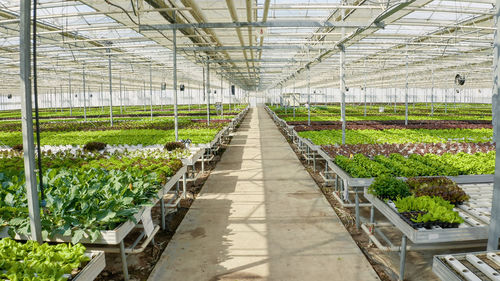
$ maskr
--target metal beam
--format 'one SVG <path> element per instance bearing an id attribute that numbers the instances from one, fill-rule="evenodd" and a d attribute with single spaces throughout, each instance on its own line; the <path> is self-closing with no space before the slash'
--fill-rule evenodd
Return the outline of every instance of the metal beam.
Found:
<path id="1" fill-rule="evenodd" d="M 333 27 L 358 28 L 364 28 L 368 25 L 372 25 L 371 23 L 351 22 L 339 22 L 298 20 L 296 21 L 277 21 L 255 22 L 224 22 L 202 23 L 167 24 L 149 25 L 139 25 L 139 32 L 148 31 L 183 29 L 209 28 L 213 29 L 228 28 L 257 27 L 291 28 L 310 28 Z M 378 22 L 374 25 L 378 28 L 383 28 L 384 24 L 382 22 Z"/>

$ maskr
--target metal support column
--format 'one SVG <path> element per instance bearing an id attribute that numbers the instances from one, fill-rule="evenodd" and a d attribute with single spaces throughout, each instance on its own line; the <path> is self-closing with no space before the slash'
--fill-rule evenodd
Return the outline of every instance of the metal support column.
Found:
<path id="1" fill-rule="evenodd" d="M 493 63 L 493 86 L 492 107 L 495 112 L 493 119 L 493 124 L 495 135 L 494 137 L 496 145 L 496 153 L 494 181 L 494 186 L 492 206 L 487 249 L 489 251 L 497 250 L 500 234 L 500 157 L 498 156 L 500 152 L 500 142 L 498 133 L 500 126 L 500 115 L 496 112 L 500 107 L 500 69 L 499 65 L 500 45 L 500 1 L 497 0 L 495 19 L 496 28 L 494 38 Z"/>
<path id="2" fill-rule="evenodd" d="M 110 102 L 109 100 L 110 116 L 110 125 L 112 128 L 113 124 L 113 113 L 112 94 L 112 70 L 111 61 L 110 48 L 107 48 L 106 51 L 108 54 L 108 66 L 109 84 L 109 96 Z"/>
<path id="3" fill-rule="evenodd" d="M 72 96 L 71 79 L 71 73 L 69 73 L 68 86 L 69 98 L 69 102 L 70 116 L 72 116 Z"/>
<path id="4" fill-rule="evenodd" d="M 434 112 L 434 68 L 432 63 L 431 76 L 432 85 L 431 88 L 431 116 L 433 116 Z"/>
<path id="5" fill-rule="evenodd" d="M 31 233 L 31 239 L 36 241 L 42 243 L 40 211 L 37 183 L 37 179 L 34 170 L 36 165 L 35 161 L 32 110 L 31 63 L 31 0 L 21 0 L 20 5 L 20 81 L 21 115 L 23 142 L 24 160 L 24 167 L 26 184 L 26 188 L 30 221 Z"/>
<path id="6" fill-rule="evenodd" d="M 340 51 L 340 67 L 339 71 L 340 75 L 340 83 L 341 105 L 341 112 L 342 132 L 342 144 L 346 144 L 346 114 L 345 93 L 346 89 L 345 82 L 345 46 L 343 45 L 339 45 Z M 341 29 L 341 38 L 344 38 L 346 32 L 344 26 Z M 341 18 L 343 22 L 345 18 L 345 9 L 342 9 L 341 14 Z M 342 5 L 345 5 L 346 0 L 342 0 Z"/>
<path id="7" fill-rule="evenodd" d="M 402 241 L 400 249 L 400 264 L 399 279 L 400 281 L 404 280 L 405 272 L 405 268 L 407 245 L 407 238 L 403 233 L 402 240 Z"/>
<path id="8" fill-rule="evenodd" d="M 405 91 L 405 126 L 409 125 L 408 124 L 408 86 L 408 80 L 409 76 L 408 69 L 408 45 L 406 45 L 406 57 L 405 55 L 406 61 L 406 72 Z"/>
<path id="9" fill-rule="evenodd" d="M 174 93 L 173 91 L 174 99 L 174 117 L 175 137 L 175 141 L 179 141 L 178 130 L 178 120 L 177 89 L 177 48 L 176 33 L 177 29 L 174 28 L 173 31 L 173 83 Z M 174 23 L 176 22 L 176 12 L 174 9 L 173 13 Z"/>
<path id="10" fill-rule="evenodd" d="M 307 71 L 308 75 L 307 79 L 308 97 L 308 102 L 307 100 L 308 106 L 308 126 L 311 126 L 311 109 L 310 111 L 311 106 L 311 102 L 310 97 L 311 97 L 310 80 L 310 69 L 311 68 L 307 67 Z"/>
<path id="11" fill-rule="evenodd" d="M 210 125 L 210 65 L 207 57 L 207 61 L 206 82 L 207 84 L 206 88 L 207 110 L 207 125 Z"/>
<path id="12" fill-rule="evenodd" d="M 223 83 L 223 77 L 221 74 L 221 84 L 220 88 L 221 98 L 221 116 L 223 119 L 224 109 L 224 100 Z"/>
<path id="13" fill-rule="evenodd" d="M 86 106 L 86 81 L 85 68 L 85 64 L 83 64 L 83 93 L 84 109 L 84 120 L 87 121 Z"/>
<path id="14" fill-rule="evenodd" d="M 119 80 L 120 85 L 119 87 L 119 91 L 120 107 L 120 114 L 123 114 L 123 97 L 122 93 L 123 95 L 122 88 L 122 80 L 121 75 L 120 73 Z"/>
<path id="15" fill-rule="evenodd" d="M 363 86 L 364 94 L 364 117 L 366 117 L 367 113 L 367 97 L 366 80 L 366 60 L 364 60 L 364 88 Z"/>
<path id="16" fill-rule="evenodd" d="M 150 120 L 153 121 L 153 96 L 152 79 L 152 64 L 150 61 Z"/>

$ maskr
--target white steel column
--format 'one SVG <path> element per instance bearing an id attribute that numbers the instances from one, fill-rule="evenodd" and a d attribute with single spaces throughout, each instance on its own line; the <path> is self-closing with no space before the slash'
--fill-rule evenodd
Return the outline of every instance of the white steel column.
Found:
<path id="1" fill-rule="evenodd" d="M 178 120 L 177 89 L 177 49 L 176 34 L 176 30 L 174 27 L 173 32 L 173 83 L 174 93 L 173 91 L 174 99 L 174 117 L 175 137 L 175 141 L 179 141 L 178 130 Z M 174 23 L 176 22 L 176 12 L 174 9 L 173 13 Z"/>
<path id="2" fill-rule="evenodd" d="M 496 6 L 495 23 L 496 27 L 494 39 L 493 62 L 493 86 L 492 107 L 495 114 L 493 116 L 493 123 L 494 131 L 496 132 L 494 137 L 496 144 L 496 153 L 493 196 L 489 229 L 489 235 L 487 249 L 489 251 L 497 250 L 500 236 L 500 156 L 499 158 L 500 150 L 500 141 L 498 131 L 500 128 L 499 116 L 495 111 L 499 108 L 500 102 L 500 87 L 499 83 L 500 75 L 499 61 L 500 49 L 500 36 L 499 32 L 500 28 L 500 0 L 496 0 Z"/>
<path id="3" fill-rule="evenodd" d="M 342 144 L 346 144 L 346 123 L 345 92 L 346 88 L 345 87 L 345 46 L 343 45 L 339 45 L 340 51 L 340 83 L 341 105 L 341 111 L 342 133 Z M 341 34 L 342 34 L 341 38 L 345 38 L 345 29 L 343 26 L 341 29 Z M 342 12 L 342 21 L 344 21 L 345 17 L 345 9 L 342 9 L 341 14 Z M 342 1 L 342 5 L 344 5 L 346 1 Z"/>
<path id="4" fill-rule="evenodd" d="M 20 80 L 21 115 L 23 142 L 25 179 L 31 230 L 31 239 L 36 241 L 42 243 L 40 211 L 37 183 L 37 179 L 34 171 L 35 167 L 34 143 L 32 114 L 31 61 L 31 7 L 31 0 L 21 0 L 20 5 Z"/>
<path id="5" fill-rule="evenodd" d="M 84 120 L 87 121 L 86 108 L 86 83 L 85 68 L 85 64 L 83 64 L 83 93 L 84 109 Z"/>
<path id="6" fill-rule="evenodd" d="M 108 47 L 106 50 L 108 54 L 108 66 L 109 84 L 109 95 L 110 103 L 109 101 L 110 115 L 110 124 L 112 128 L 113 126 L 113 113 L 112 94 L 112 72 L 111 59 L 110 50 Z"/>
<path id="7" fill-rule="evenodd" d="M 433 116 L 434 112 L 434 68 L 432 63 L 431 76 L 432 85 L 431 88 L 431 116 Z"/>
<path id="8" fill-rule="evenodd" d="M 69 102 L 70 112 L 70 116 L 72 116 L 72 96 L 71 79 L 71 73 L 69 73 L 69 77 L 68 81 L 69 91 L 68 89 L 69 95 Z"/>
<path id="9" fill-rule="evenodd" d="M 363 86 L 364 94 L 364 117 L 366 117 L 367 113 L 367 99 L 366 78 L 366 60 L 364 60 L 364 88 Z"/>
<path id="10" fill-rule="evenodd" d="M 408 86 L 408 80 L 409 76 L 408 69 L 408 45 L 406 45 L 406 73 L 405 92 L 405 126 L 409 125 L 408 124 Z"/>
<path id="11" fill-rule="evenodd" d="M 308 126 L 311 126 L 311 109 L 310 111 L 311 106 L 311 102 L 310 97 L 311 97 L 310 80 L 310 67 L 307 67 L 308 78 L 307 82 L 308 96 Z"/>
<path id="12" fill-rule="evenodd" d="M 123 94 L 122 89 L 122 80 L 121 75 L 120 73 L 119 80 L 120 85 L 119 87 L 119 91 L 120 107 L 120 114 L 123 114 L 123 97 L 122 92 Z"/>
<path id="13" fill-rule="evenodd" d="M 210 67 L 208 57 L 207 59 L 207 63 L 206 78 L 206 82 L 207 84 L 206 88 L 207 92 L 206 91 L 207 107 L 207 125 L 210 125 Z"/>
<path id="14" fill-rule="evenodd" d="M 152 63 L 150 62 L 150 94 L 150 120 L 153 121 L 153 97 L 152 80 Z"/>

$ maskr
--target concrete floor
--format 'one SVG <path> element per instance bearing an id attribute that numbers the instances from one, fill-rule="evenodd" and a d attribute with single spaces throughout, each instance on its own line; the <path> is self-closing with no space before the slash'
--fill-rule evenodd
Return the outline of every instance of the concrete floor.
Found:
<path id="1" fill-rule="evenodd" d="M 229 281 L 258 280 L 380 280 L 314 182 L 262 106 L 250 111 L 221 159 L 205 184 L 199 196 L 194 202 L 150 276 L 148 281 L 173 280 L 225 280 Z"/>

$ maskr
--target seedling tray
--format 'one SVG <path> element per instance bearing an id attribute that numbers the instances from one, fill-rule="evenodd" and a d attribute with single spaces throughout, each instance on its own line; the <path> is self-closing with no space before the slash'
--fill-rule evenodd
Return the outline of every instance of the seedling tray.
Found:
<path id="1" fill-rule="evenodd" d="M 426 243 L 439 243 L 478 240 L 484 240 L 488 238 L 488 224 L 475 219 L 473 214 L 469 213 L 463 209 L 457 207 L 456 209 L 464 219 L 464 223 L 460 224 L 458 228 L 443 228 L 436 226 L 431 229 L 421 228 L 415 229 L 404 220 L 396 210 L 381 200 L 371 194 L 365 192 L 364 197 L 407 237 L 415 244 Z"/>
<path id="2" fill-rule="evenodd" d="M 500 280 L 500 252 L 496 251 L 494 252 L 484 252 L 464 253 L 449 255 L 438 255 L 434 256 L 432 270 L 442 281 L 457 281 L 470 280 L 474 281 L 485 280 L 493 280 L 497 281 Z"/>

